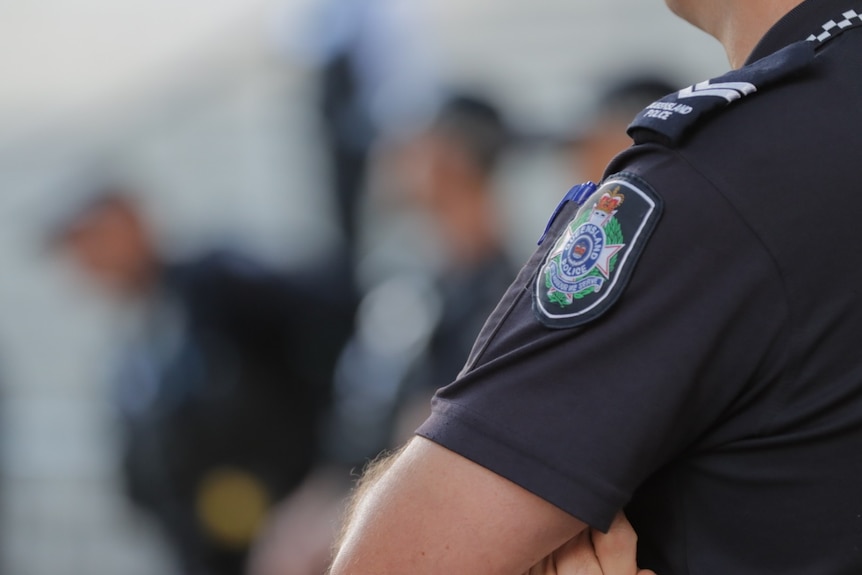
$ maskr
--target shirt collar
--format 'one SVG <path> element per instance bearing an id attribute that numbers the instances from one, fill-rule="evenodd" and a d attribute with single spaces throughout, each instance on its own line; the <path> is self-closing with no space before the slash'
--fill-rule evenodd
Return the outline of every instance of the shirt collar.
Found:
<path id="1" fill-rule="evenodd" d="M 749 64 L 771 54 L 792 43 L 806 39 L 813 34 L 819 34 L 822 30 L 821 26 L 830 20 L 840 18 L 843 12 L 855 7 L 862 14 L 862 0 L 806 0 L 787 14 L 767 32 L 757 45 L 745 63 Z"/>

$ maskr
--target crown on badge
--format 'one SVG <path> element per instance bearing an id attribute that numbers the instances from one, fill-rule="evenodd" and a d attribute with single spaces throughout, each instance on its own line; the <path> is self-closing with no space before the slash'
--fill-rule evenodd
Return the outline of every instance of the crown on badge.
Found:
<path id="1" fill-rule="evenodd" d="M 594 209 L 609 214 L 613 214 L 625 200 L 625 196 L 619 192 L 620 186 L 617 187 L 603 195 L 599 200 Z"/>

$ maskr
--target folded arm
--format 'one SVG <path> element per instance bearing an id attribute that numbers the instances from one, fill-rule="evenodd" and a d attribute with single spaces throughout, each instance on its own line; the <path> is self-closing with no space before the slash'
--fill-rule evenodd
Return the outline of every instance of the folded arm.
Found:
<path id="1" fill-rule="evenodd" d="M 389 464 L 388 468 L 367 487 L 356 502 L 331 569 L 331 575 L 398 574 L 425 575 L 444 573 L 451 575 L 521 575 L 585 529 L 585 524 L 530 492 L 482 467 L 428 440 L 417 437 Z"/>

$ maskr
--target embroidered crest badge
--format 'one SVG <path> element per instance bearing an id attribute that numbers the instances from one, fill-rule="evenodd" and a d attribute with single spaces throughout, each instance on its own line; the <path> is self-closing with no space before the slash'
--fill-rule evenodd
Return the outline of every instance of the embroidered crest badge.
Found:
<path id="1" fill-rule="evenodd" d="M 567 328 L 579 326 L 598 317 L 614 303 L 623 289 L 639 256 L 661 213 L 661 200 L 646 183 L 632 176 L 621 174 L 607 179 L 600 188 L 587 199 L 571 221 L 565 226 L 538 271 L 534 292 L 534 310 L 538 319 L 548 327 Z"/>

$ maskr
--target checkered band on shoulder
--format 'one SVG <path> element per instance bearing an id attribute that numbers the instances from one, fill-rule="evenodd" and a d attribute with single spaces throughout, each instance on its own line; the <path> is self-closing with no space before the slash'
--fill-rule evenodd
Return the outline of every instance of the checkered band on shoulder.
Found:
<path id="1" fill-rule="evenodd" d="M 818 35 L 814 33 L 806 39 L 809 41 L 821 43 L 830 39 L 834 36 L 842 32 L 846 29 L 862 25 L 862 16 L 854 10 L 850 10 L 842 14 L 843 19 L 839 20 L 830 20 L 822 26 L 823 32 Z"/>

